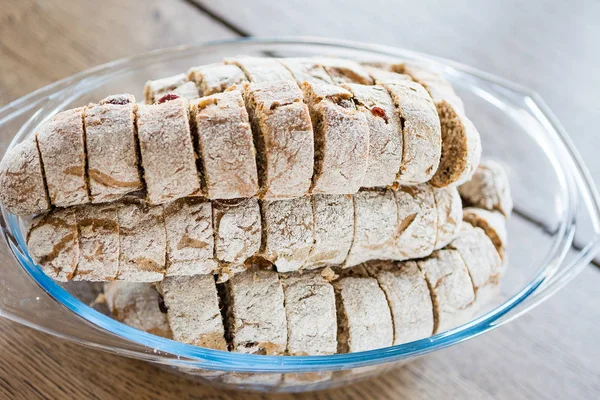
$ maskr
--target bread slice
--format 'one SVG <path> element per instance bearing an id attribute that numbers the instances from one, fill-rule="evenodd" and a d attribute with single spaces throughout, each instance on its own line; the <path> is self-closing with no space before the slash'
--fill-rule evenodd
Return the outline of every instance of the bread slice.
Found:
<path id="1" fill-rule="evenodd" d="M 352 243 L 354 235 L 354 207 L 352 195 L 317 195 L 311 196 L 313 210 L 314 226 L 314 244 L 309 257 L 304 266 L 304 269 L 313 269 L 331 265 L 342 265 L 346 259 Z"/>
<path id="2" fill-rule="evenodd" d="M 506 221 L 504 215 L 497 211 L 489 211 L 484 209 L 468 207 L 463 210 L 463 220 L 476 227 L 481 228 L 490 239 L 494 245 L 501 259 L 504 261 L 506 257 L 507 234 L 506 227 Z"/>
<path id="3" fill-rule="evenodd" d="M 399 81 L 410 81 L 412 80 L 410 76 L 405 74 L 393 72 L 388 67 L 384 65 L 380 66 L 367 65 L 363 65 L 363 66 L 373 80 L 377 85 L 381 85 L 387 82 L 389 83 Z"/>
<path id="4" fill-rule="evenodd" d="M 372 85 L 373 81 L 368 73 L 363 66 L 353 60 L 329 57 L 318 57 L 314 60 L 323 67 L 334 82 L 335 84 L 350 83 L 356 83 L 366 85 Z"/>
<path id="5" fill-rule="evenodd" d="M 215 63 L 192 68 L 187 72 L 187 79 L 196 83 L 198 89 L 198 93 L 200 97 L 211 95 L 218 93 L 224 92 L 229 88 L 247 81 L 245 74 L 238 66 L 219 63 Z"/>
<path id="6" fill-rule="evenodd" d="M 354 237 L 352 246 L 345 262 L 344 267 L 350 267 L 364 262 L 369 260 L 386 258 L 396 230 L 398 218 L 396 204 L 392 190 L 374 190 L 372 191 L 361 191 L 353 196 L 354 202 L 354 213 L 355 217 L 354 226 Z"/>
<path id="7" fill-rule="evenodd" d="M 290 57 L 288 58 L 281 58 L 277 60 L 288 69 L 299 85 L 305 82 L 334 84 L 333 80 L 325 70 L 322 65 L 318 64 L 315 59 L 307 58 L 299 58 Z"/>
<path id="8" fill-rule="evenodd" d="M 120 236 L 119 273 L 117 279 L 132 282 L 154 282 L 161 281 L 165 273 L 166 255 L 166 233 L 162 207 L 150 206 L 138 199 L 131 197 L 123 200 L 118 210 L 118 217 L 120 229 Z"/>
<path id="9" fill-rule="evenodd" d="M 359 112 L 365 116 L 369 126 L 369 146 L 368 165 L 361 187 L 387 187 L 393 184 L 399 172 L 402 159 L 402 127 L 392 99 L 386 90 L 379 86 L 369 86 L 357 84 L 346 84 L 341 85 L 352 93 Z"/>
<path id="10" fill-rule="evenodd" d="M 167 277 L 161 282 L 159 289 L 164 298 L 164 303 L 167 309 L 167 317 L 175 340 L 181 342 L 203 347 L 221 350 L 228 350 L 224 335 L 224 326 L 220 311 L 216 285 L 212 274 L 204 275 Z"/>
<path id="11" fill-rule="evenodd" d="M 249 197 L 255 196 L 258 191 L 258 181 L 255 146 L 248 116 L 243 99 L 239 91 L 234 90 L 205 97 L 191 104 L 192 114 L 195 122 L 198 138 L 198 153 L 201 158 L 205 184 L 208 197 L 212 199 L 227 199 Z"/>
<path id="12" fill-rule="evenodd" d="M 257 199 L 240 199 L 229 201 L 217 201 L 213 202 L 213 223 L 215 235 L 215 253 L 216 257 L 220 262 L 228 264 L 230 266 L 243 265 L 246 260 L 259 252 L 261 243 L 261 217 L 259 205 Z"/>
<path id="13" fill-rule="evenodd" d="M 438 213 L 434 195 L 433 188 L 428 184 L 421 184 L 414 186 L 402 186 L 394 192 L 398 213 L 398 221 L 396 237 L 394 243 L 393 249 L 396 255 L 392 258 L 398 260 L 405 260 L 425 257 L 429 255 L 433 252 L 436 240 L 438 227 Z"/>
<path id="14" fill-rule="evenodd" d="M 104 284 L 104 293 L 107 304 L 115 319 L 131 327 L 156 335 L 171 339 L 173 336 L 167 320 L 166 310 L 160 306 L 161 301 L 161 297 L 153 285 L 146 283 L 118 282 L 112 282 Z"/>
<path id="15" fill-rule="evenodd" d="M 10 212 L 19 215 L 36 213 L 48 210 L 50 206 L 47 195 L 41 161 L 35 137 L 31 136 L 6 153 L 4 157 L 0 162 L 0 201 Z"/>
<path id="16" fill-rule="evenodd" d="M 36 133 L 38 146 L 40 153 L 50 201 L 54 206 L 63 207 L 88 203 L 88 186 L 86 180 L 86 166 L 85 135 L 83 121 L 84 107 L 59 112 L 53 118 L 39 126 Z"/>
<path id="17" fill-rule="evenodd" d="M 27 237 L 27 246 L 33 261 L 41 266 L 45 274 L 58 281 L 66 281 L 71 280 L 75 273 L 78 263 L 80 251 L 76 212 L 72 207 L 67 209 L 57 209 L 50 213 L 41 215 L 32 220 Z"/>
<path id="18" fill-rule="evenodd" d="M 333 194 L 352 194 L 357 192 L 361 187 L 368 164 L 369 140 L 369 128 L 365 116 L 357 111 L 352 99 L 352 94 L 343 88 L 326 84 L 313 84 L 306 82 L 301 86 L 304 92 L 304 98 L 309 107 L 314 128 L 315 142 L 315 160 L 312 193 Z"/>
<path id="19" fill-rule="evenodd" d="M 138 163 L 136 129 L 136 114 L 137 107 L 133 95 L 124 94 L 107 97 L 96 104 L 92 104 L 85 110 L 84 121 L 86 136 L 89 188 L 91 203 L 98 203 L 114 201 L 128 193 L 141 190 L 143 186 L 140 176 Z"/>
<path id="20" fill-rule="evenodd" d="M 460 229 L 463 217 L 463 212 L 461 199 L 456 187 L 452 186 L 444 188 L 434 188 L 434 195 L 437 211 L 437 232 L 435 245 L 434 247 L 436 250 L 445 247 L 457 234 Z"/>
<path id="21" fill-rule="evenodd" d="M 465 221 L 459 234 L 447 247 L 457 250 L 461 256 L 468 270 L 474 290 L 478 306 L 489 300 L 490 296 L 485 292 L 490 292 L 491 287 L 498 286 L 502 273 L 502 261 L 492 242 L 481 228 L 474 227 Z"/>
<path id="22" fill-rule="evenodd" d="M 370 275 L 376 278 L 388 301 L 391 311 L 394 329 L 394 345 L 402 344 L 429 337 L 433 334 L 434 324 L 433 306 L 429 289 L 425 277 L 415 261 L 408 261 L 403 263 L 372 261 L 364 265 Z"/>
<path id="23" fill-rule="evenodd" d="M 187 100 L 179 98 L 174 100 L 154 105 L 140 105 L 138 109 L 138 116 L 137 125 L 142 164 L 147 190 L 148 201 L 152 204 L 162 204 L 178 198 L 200 194 L 200 182 L 197 170 L 190 128 L 188 104 Z"/>
<path id="24" fill-rule="evenodd" d="M 245 95 L 246 106 L 251 120 L 258 153 L 258 160 L 259 178 L 261 189 L 260 196 L 265 199 L 283 199 L 299 197 L 307 193 L 310 187 L 313 174 L 314 154 L 314 136 L 309 111 L 302 99 L 302 92 L 294 81 L 276 81 L 273 82 L 252 83 L 246 86 Z"/>
<path id="25" fill-rule="evenodd" d="M 346 274 L 333 283 L 336 294 L 338 332 L 338 353 L 344 353 L 366 351 L 391 346 L 394 340 L 394 330 L 389 306 L 385 294 L 379 285 L 376 279 L 369 277 L 365 270 L 357 267 L 347 270 Z"/>
<path id="26" fill-rule="evenodd" d="M 119 269 L 119 238 L 118 203 L 97 205 L 84 205 L 77 208 L 76 212 L 79 240 L 79 258 L 77 270 L 73 280 L 80 281 L 110 281 L 116 279 Z"/>
<path id="27" fill-rule="evenodd" d="M 459 252 L 451 249 L 436 250 L 430 257 L 417 262 L 427 281 L 431 293 L 434 310 L 434 334 L 440 333 L 456 327 L 468 321 L 472 315 L 473 310 L 471 306 L 475 299 L 474 289 L 466 266 Z"/>
<path id="28" fill-rule="evenodd" d="M 265 270 L 250 270 L 235 275 L 225 283 L 225 293 L 226 317 L 227 331 L 232 344 L 232 351 L 244 353 L 271 355 L 284 355 L 287 345 L 287 325 L 283 291 L 277 272 Z"/>
<path id="29" fill-rule="evenodd" d="M 292 200 L 284 200 L 262 201 L 261 206 L 263 238 L 262 242 L 261 255 L 275 265 L 278 272 L 289 272 L 301 270 L 310 254 L 314 241 L 314 222 L 312 205 L 309 197 L 300 197 Z"/>
<path id="30" fill-rule="evenodd" d="M 274 58 L 245 56 L 240 56 L 238 57 L 230 58 L 223 60 L 227 64 L 234 64 L 241 68 L 249 81 L 259 83 L 263 82 L 287 80 L 294 81 L 294 78 L 289 71 Z"/>
<path id="31" fill-rule="evenodd" d="M 397 179 L 400 184 L 415 184 L 427 182 L 433 177 L 438 168 L 441 156 L 442 142 L 440 121 L 434 103 L 425 89 L 417 83 L 399 80 L 391 82 L 386 82 L 382 85 L 387 89 L 393 100 L 400 118 L 403 137 L 403 148 L 402 165 Z"/>
<path id="32" fill-rule="evenodd" d="M 402 72 L 408 74 L 417 82 L 424 86 L 432 97 L 437 109 L 442 129 L 442 152 L 439 167 L 431 180 L 431 184 L 438 187 L 443 187 L 452 184 L 462 184 L 470 179 L 479 163 L 481 155 L 481 140 L 478 132 L 470 120 L 465 116 L 462 102 L 455 93 L 449 83 L 438 74 L 428 70 L 422 66 L 407 63 L 403 65 Z"/>
<path id="33" fill-rule="evenodd" d="M 217 269 L 217 263 L 214 257 L 214 241 L 211 203 L 201 198 L 190 198 L 178 199 L 172 203 L 163 206 L 164 221 L 166 229 L 167 251 L 167 261 L 166 276 L 172 276 L 209 274 Z"/>
<path id="34" fill-rule="evenodd" d="M 459 186 L 459 191 L 462 198 L 466 205 L 479 208 L 502 213 L 505 217 L 509 217 L 512 211 L 513 205 L 508 178 L 505 169 L 498 163 L 491 160 L 487 160 L 481 163 L 470 180 Z"/>
<path id="35" fill-rule="evenodd" d="M 199 97 L 198 89 L 195 83 L 189 81 L 186 75 L 182 73 L 173 76 L 146 82 L 144 89 L 144 95 L 146 104 L 153 104 L 161 99 L 165 95 L 173 94 L 179 97 L 191 100 L 195 99 Z"/>
<path id="36" fill-rule="evenodd" d="M 335 354 L 337 350 L 337 343 L 336 306 L 333 286 L 318 273 L 312 272 L 301 274 L 294 274 L 281 278 L 285 300 L 285 308 L 287 319 L 287 355 L 324 355 Z"/>

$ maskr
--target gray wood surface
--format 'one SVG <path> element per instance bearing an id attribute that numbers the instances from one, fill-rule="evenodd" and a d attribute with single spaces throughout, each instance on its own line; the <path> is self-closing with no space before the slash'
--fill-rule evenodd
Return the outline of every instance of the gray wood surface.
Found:
<path id="1" fill-rule="evenodd" d="M 600 87 L 596 73 L 600 59 L 595 41 L 600 35 L 599 25 L 600 3 L 591 1 L 555 2 L 538 0 L 529 2 L 434 2 L 360 2 L 353 0 L 333 4 L 313 0 L 277 2 L 250 0 L 204 1 L 199 8 L 186 1 L 103 1 L 100 6 L 94 1 L 0 0 L 0 106 L 52 81 L 101 63 L 156 48 L 236 36 L 243 32 L 258 35 L 319 35 L 406 47 L 463 62 L 530 86 L 541 93 L 571 133 L 592 170 L 600 173 L 600 162 L 594 154 L 600 140 L 595 133 L 599 118 L 593 97 Z M 590 267 L 555 297 L 513 323 L 463 344 L 429 355 L 383 377 L 346 388 L 307 395 L 276 396 L 236 394 L 193 383 L 143 363 L 86 349 L 0 319 L 0 399 L 138 398 L 143 399 L 254 399 L 279 398 L 340 399 L 387 399 L 492 398 L 499 399 L 564 398 L 591 399 L 600 397 L 600 346 L 598 340 L 600 309 L 593 300 L 600 282 L 600 271 Z M 524 243 L 510 243 L 511 269 L 527 265 L 545 246 L 542 232 L 517 218 L 511 224 L 511 233 L 521 232 Z M 510 279 L 523 279 L 517 273 Z"/>

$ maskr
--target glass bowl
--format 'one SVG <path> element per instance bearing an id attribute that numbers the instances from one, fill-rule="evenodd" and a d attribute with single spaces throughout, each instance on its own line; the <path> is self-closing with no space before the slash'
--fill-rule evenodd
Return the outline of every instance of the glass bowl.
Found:
<path id="1" fill-rule="evenodd" d="M 26 220 L 15 216 L 2 209 L 1 224 L 4 241 L 0 249 L 3 270 L 0 276 L 0 315 L 34 328 L 84 345 L 151 362 L 202 380 L 229 387 L 276 391 L 303 391 L 335 386 L 386 371 L 416 357 L 462 342 L 505 324 L 535 307 L 562 287 L 584 268 L 599 249 L 599 197 L 586 169 L 567 135 L 543 102 L 535 93 L 512 83 L 457 63 L 401 49 L 376 45 L 308 38 L 282 38 L 278 39 L 247 39 L 177 47 L 120 60 L 91 69 L 45 87 L 11 103 L 0 109 L 0 136 L 3 150 L 13 146 L 32 134 L 36 126 L 59 111 L 96 101 L 110 94 L 128 92 L 141 98 L 144 81 L 187 71 L 189 67 L 220 61 L 223 57 L 239 55 L 313 56 L 317 55 L 338 56 L 367 61 L 416 60 L 428 63 L 448 78 L 464 101 L 467 113 L 481 132 L 485 158 L 494 159 L 505 165 L 508 171 L 516 209 L 509 221 L 508 270 L 502 282 L 500 295 L 472 321 L 453 330 L 414 342 L 371 351 L 341 355 L 292 357 L 237 354 L 201 348 L 158 337 L 129 327 L 86 305 L 84 283 L 58 284 L 43 274 L 28 255 L 24 239 Z M 576 232 L 585 232 L 588 236 L 574 245 Z"/>

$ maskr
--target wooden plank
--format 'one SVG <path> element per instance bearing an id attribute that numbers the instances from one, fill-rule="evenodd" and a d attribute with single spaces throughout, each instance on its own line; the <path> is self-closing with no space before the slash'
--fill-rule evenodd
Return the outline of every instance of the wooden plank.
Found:
<path id="1" fill-rule="evenodd" d="M 187 43 L 197 43 L 211 40 L 235 37 L 228 29 L 197 11 L 195 7 L 184 1 L 177 0 L 123 1 L 114 0 L 104 1 L 100 4 L 90 0 L 81 1 L 71 0 L 57 2 L 25 0 L 21 1 L 4 1 L 0 10 L 0 106 L 44 85 L 99 64 L 155 49 Z"/>

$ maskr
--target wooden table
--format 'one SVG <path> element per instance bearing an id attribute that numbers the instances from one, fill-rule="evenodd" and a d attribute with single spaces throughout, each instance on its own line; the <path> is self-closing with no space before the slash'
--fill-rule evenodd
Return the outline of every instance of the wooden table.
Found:
<path id="1" fill-rule="evenodd" d="M 557 4 L 549 0 L 492 2 L 455 1 L 394 2 L 346 0 L 339 8 L 317 0 L 275 2 L 266 0 L 202 1 L 88 1 L 0 0 L 0 106 L 50 82 L 97 64 L 162 47 L 244 35 L 318 35 L 388 44 L 416 49 L 467 63 L 522 83 L 539 91 L 568 128 L 595 176 L 600 177 L 600 162 L 596 154 L 600 141 L 596 131 L 600 121 L 596 97 L 600 87 L 597 71 L 600 64 L 598 48 L 600 3 L 582 0 Z M 344 389 L 281 398 L 335 399 L 540 398 L 598 398 L 600 394 L 600 347 L 598 341 L 600 310 L 593 298 L 600 284 L 600 272 L 591 265 L 565 289 L 534 311 L 503 328 L 465 343 L 421 359 L 394 373 Z M 119 398 L 162 399 L 258 399 L 272 396 L 230 393 L 191 383 L 144 363 L 85 349 L 5 320 L 0 320 L 0 399 L 110 399 Z"/>

